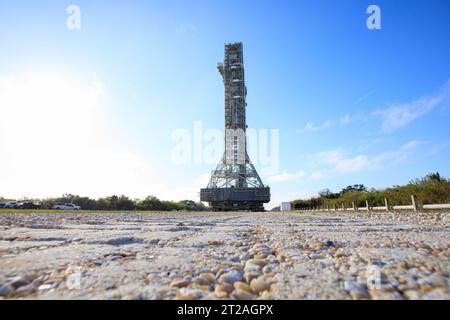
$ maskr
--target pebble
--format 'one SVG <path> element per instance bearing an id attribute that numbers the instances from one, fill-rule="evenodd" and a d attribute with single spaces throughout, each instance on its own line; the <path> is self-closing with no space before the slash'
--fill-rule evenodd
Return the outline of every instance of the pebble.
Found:
<path id="1" fill-rule="evenodd" d="M 333 241 L 329 240 L 327 240 L 323 242 L 323 246 L 326 247 L 335 247 L 336 245 Z"/>
<path id="2" fill-rule="evenodd" d="M 250 259 L 253 256 L 248 252 L 247 252 L 243 253 L 243 254 L 239 256 L 240 261 L 244 262 Z"/>
<path id="3" fill-rule="evenodd" d="M 246 272 L 244 273 L 244 277 L 243 277 L 246 282 L 249 283 L 254 279 L 259 277 L 262 274 L 259 272 L 251 271 L 253 272 Z"/>
<path id="4" fill-rule="evenodd" d="M 277 272 L 279 270 L 279 266 L 276 264 L 269 264 L 267 265 L 262 269 L 263 273 L 268 273 Z"/>
<path id="5" fill-rule="evenodd" d="M 252 292 L 252 288 L 247 284 L 243 282 L 239 282 L 241 281 L 237 282 L 236 282 L 233 284 L 235 289 L 237 290 L 241 290 L 249 292 Z"/>
<path id="6" fill-rule="evenodd" d="M 194 290 L 185 288 L 181 288 L 177 293 L 176 295 L 176 299 L 179 300 L 195 300 L 201 298 L 203 294 L 202 291 L 198 290 Z"/>
<path id="7" fill-rule="evenodd" d="M 25 286 L 31 283 L 32 281 L 31 279 L 27 277 L 17 276 L 18 277 L 14 277 L 9 283 L 14 289 L 17 289 L 23 286 Z"/>
<path id="8" fill-rule="evenodd" d="M 348 292 L 352 298 L 356 300 L 363 299 L 367 299 L 370 297 L 368 292 L 365 286 L 361 284 L 354 281 L 346 281 L 344 284 L 344 290 Z"/>
<path id="9" fill-rule="evenodd" d="M 235 269 L 220 276 L 219 281 L 220 282 L 233 283 L 242 280 L 243 276 L 243 273 L 239 270 L 238 270 Z"/>
<path id="10" fill-rule="evenodd" d="M 214 291 L 215 295 L 219 298 L 223 298 L 228 297 L 228 296 L 233 290 L 233 286 L 232 286 L 229 284 L 217 284 L 215 287 Z"/>
<path id="11" fill-rule="evenodd" d="M 209 272 L 205 273 L 202 273 L 199 277 L 205 280 L 209 283 L 214 283 L 216 279 L 213 273 Z"/>
<path id="12" fill-rule="evenodd" d="M 208 243 L 210 245 L 223 245 L 224 243 L 224 241 L 222 240 L 209 240 Z"/>
<path id="13" fill-rule="evenodd" d="M 375 290 L 371 290 L 370 293 L 371 298 L 374 300 L 404 300 L 403 296 L 398 292 L 396 291 L 389 291 Z"/>
<path id="14" fill-rule="evenodd" d="M 17 289 L 14 293 L 14 295 L 22 297 L 27 296 L 28 296 L 36 291 L 36 288 L 31 284 L 23 286 L 22 286 Z"/>
<path id="15" fill-rule="evenodd" d="M 53 284 L 42 284 L 44 285 L 40 285 L 38 288 L 39 291 L 46 291 L 51 289 L 55 287 Z"/>
<path id="16" fill-rule="evenodd" d="M 227 261 L 239 263 L 241 260 L 240 258 L 236 256 L 231 256 L 233 257 L 229 257 L 227 260 Z"/>
<path id="17" fill-rule="evenodd" d="M 421 299 L 421 295 L 422 296 L 420 292 L 416 290 L 407 290 L 403 292 L 403 294 L 407 299 L 412 300 L 416 300 Z"/>
<path id="18" fill-rule="evenodd" d="M 441 275 L 435 274 L 432 275 L 422 279 L 420 279 L 416 282 L 420 285 L 429 285 L 432 287 L 444 287 L 448 285 L 448 279 L 445 277 Z"/>
<path id="19" fill-rule="evenodd" d="M 14 288 L 9 284 L 4 284 L 0 286 L 0 297 L 6 297 L 10 295 L 14 292 Z"/>
<path id="20" fill-rule="evenodd" d="M 338 248 L 335 253 L 334 256 L 336 258 L 345 257 L 346 255 L 343 249 L 342 248 Z"/>
<path id="21" fill-rule="evenodd" d="M 426 293 L 422 296 L 423 299 L 430 300 L 450 300 L 450 291 L 447 287 L 446 289 L 442 288 L 438 288 L 438 289 L 433 290 Z"/>
<path id="22" fill-rule="evenodd" d="M 74 273 L 68 276 L 66 280 L 66 287 L 70 290 L 79 289 L 81 285 L 81 282 L 82 274 L 78 272 L 76 273 Z"/>
<path id="23" fill-rule="evenodd" d="M 244 266 L 244 271 L 247 272 L 252 272 L 261 273 L 261 266 L 257 265 L 250 264 L 246 264 L 245 268 Z"/>
<path id="24" fill-rule="evenodd" d="M 263 267 L 267 264 L 267 261 L 260 259 L 251 259 L 247 261 L 245 265 L 246 267 L 252 265 L 256 265 L 262 268 Z"/>
<path id="25" fill-rule="evenodd" d="M 232 291 L 234 292 L 230 295 L 234 298 L 238 300 L 253 300 L 255 297 L 256 296 L 246 291 L 237 289 L 239 290 Z"/>
<path id="26" fill-rule="evenodd" d="M 188 286 L 190 283 L 190 281 L 186 279 L 182 279 L 184 280 L 179 280 L 173 281 L 170 285 L 171 287 L 182 288 Z"/>
<path id="27" fill-rule="evenodd" d="M 266 290 L 270 290 L 270 284 L 266 282 L 266 280 L 262 277 L 258 277 L 260 278 L 254 279 L 252 280 L 250 284 L 251 289 L 256 293 L 259 293 Z"/>

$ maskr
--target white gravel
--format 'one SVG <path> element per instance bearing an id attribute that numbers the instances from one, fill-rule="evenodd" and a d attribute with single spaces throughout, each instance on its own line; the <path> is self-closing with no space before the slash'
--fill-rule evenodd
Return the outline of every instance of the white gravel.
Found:
<path id="1" fill-rule="evenodd" d="M 275 299 L 450 299 L 449 275 L 450 265 L 450 252 L 449 213 L 298 213 L 217 213 L 103 214 L 0 214 L 0 299 Z"/>

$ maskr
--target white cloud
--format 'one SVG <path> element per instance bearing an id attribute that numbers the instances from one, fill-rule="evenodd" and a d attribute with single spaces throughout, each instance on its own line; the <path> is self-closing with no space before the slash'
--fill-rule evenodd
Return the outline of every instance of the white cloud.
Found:
<path id="1" fill-rule="evenodd" d="M 382 121 L 382 130 L 388 133 L 404 127 L 413 121 L 429 113 L 437 107 L 445 103 L 448 103 L 450 99 L 450 80 L 448 80 L 446 84 L 441 88 L 437 94 L 420 98 L 420 99 L 404 104 L 394 105 L 384 109 L 380 109 L 372 113 L 371 116 L 377 117 L 381 117 Z"/>
<path id="2" fill-rule="evenodd" d="M 416 151 L 417 151 L 418 147 L 424 144 L 424 142 L 413 140 L 403 145 L 399 150 L 395 151 L 391 151 L 385 152 L 371 159 L 370 164 L 371 168 L 377 169 L 389 165 L 401 163 L 411 158 Z"/>
<path id="3" fill-rule="evenodd" d="M 305 176 L 305 174 L 303 170 L 299 170 L 298 172 L 291 174 L 284 172 L 280 174 L 272 176 L 270 176 L 267 180 L 270 182 L 284 182 L 296 180 L 301 178 Z"/>
<path id="4" fill-rule="evenodd" d="M 388 133 L 404 127 L 413 121 L 424 116 L 440 106 L 450 106 L 450 78 L 438 91 L 435 95 L 425 96 L 411 102 L 390 106 L 386 108 L 381 108 L 375 111 L 365 115 L 357 114 L 356 115 L 346 114 L 337 121 L 329 120 L 320 125 L 316 125 L 309 121 L 300 132 L 316 132 L 334 126 L 336 123 L 343 126 L 352 123 L 366 121 L 373 118 L 380 118 L 382 122 L 382 131 Z M 357 104 L 358 104 L 365 100 L 372 92 L 357 100 Z"/>
<path id="5" fill-rule="evenodd" d="M 347 114 L 341 118 L 339 122 L 342 125 L 347 125 L 354 122 L 363 121 L 367 119 L 367 117 L 360 115 L 353 115 Z"/>
<path id="6" fill-rule="evenodd" d="M 354 157 L 347 157 L 344 152 L 340 148 L 335 150 L 327 151 L 318 153 L 315 161 L 317 165 L 324 165 L 330 167 L 332 167 L 340 174 L 350 173 L 359 171 L 368 165 L 369 161 L 366 156 L 361 155 Z"/>
<path id="7" fill-rule="evenodd" d="M 418 147 L 424 143 L 417 141 L 411 141 L 401 146 L 399 150 L 384 152 L 378 155 L 371 157 L 364 155 L 348 156 L 342 149 L 338 149 L 321 152 L 311 157 L 312 159 L 310 165 L 313 167 L 319 167 L 328 171 L 328 174 L 338 174 L 342 175 L 359 172 L 367 170 L 379 169 L 389 165 L 402 162 L 410 158 L 414 152 L 416 152 Z M 311 174 L 311 178 L 317 179 L 323 177 L 323 172 Z"/>

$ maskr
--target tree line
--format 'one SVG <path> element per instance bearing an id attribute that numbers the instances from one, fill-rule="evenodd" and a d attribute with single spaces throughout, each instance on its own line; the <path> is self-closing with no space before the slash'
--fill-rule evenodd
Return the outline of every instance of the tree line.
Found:
<path id="1" fill-rule="evenodd" d="M 190 200 L 176 201 L 167 201 L 161 200 L 154 196 L 149 196 L 143 199 L 132 199 L 124 195 L 119 196 L 115 195 L 97 199 L 69 194 L 64 194 L 63 196 L 54 198 L 38 199 L 20 199 L 23 200 L 29 200 L 40 204 L 43 209 L 51 209 L 56 203 L 71 203 L 81 207 L 84 210 L 113 211 L 132 211 L 136 210 L 141 211 L 205 211 L 209 209 L 202 203 Z M 12 199 L 5 199 L 0 196 L 0 202 L 8 201 L 12 201 Z"/>
<path id="2" fill-rule="evenodd" d="M 433 204 L 450 203 L 450 179 L 446 179 L 437 172 L 431 173 L 422 178 L 414 179 L 407 184 L 402 186 L 398 185 L 384 189 L 369 189 L 362 184 L 348 186 L 339 192 L 332 192 L 329 188 L 319 191 L 317 195 L 308 199 L 296 200 L 292 201 L 293 208 L 297 210 L 315 207 L 329 206 L 331 209 L 335 205 L 339 207 L 344 203 L 349 208 L 354 201 L 355 206 L 364 207 L 367 200 L 371 206 L 384 206 L 384 198 L 388 198 L 391 204 L 400 205 L 411 205 L 411 195 L 415 195 L 420 204 Z"/>

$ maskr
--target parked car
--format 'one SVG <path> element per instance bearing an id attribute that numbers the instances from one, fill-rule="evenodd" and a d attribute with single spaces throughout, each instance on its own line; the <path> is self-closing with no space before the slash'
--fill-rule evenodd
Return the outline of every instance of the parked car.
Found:
<path id="1" fill-rule="evenodd" d="M 18 208 L 18 203 L 16 202 L 7 202 L 4 207 L 5 208 L 11 209 L 15 209 Z"/>
<path id="2" fill-rule="evenodd" d="M 36 204 L 31 201 L 21 201 L 23 202 L 19 202 L 17 208 L 20 209 L 40 209 L 41 207 L 41 205 L 40 204 Z"/>
<path id="3" fill-rule="evenodd" d="M 54 208 L 52 209 L 59 210 L 81 210 L 81 207 L 74 204 L 68 203 L 58 203 L 52 207 Z"/>
<path id="4" fill-rule="evenodd" d="M 6 202 L 0 202 L 0 208 L 4 208 L 6 204 Z"/>

